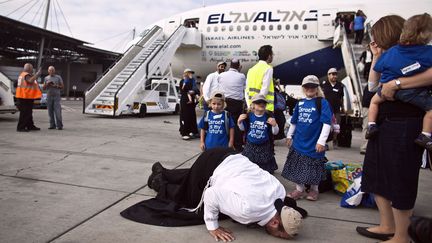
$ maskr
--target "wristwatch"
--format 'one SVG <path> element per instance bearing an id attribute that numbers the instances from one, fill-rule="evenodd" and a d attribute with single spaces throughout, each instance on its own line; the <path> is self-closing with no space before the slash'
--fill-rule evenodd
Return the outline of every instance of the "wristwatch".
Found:
<path id="1" fill-rule="evenodd" d="M 396 79 L 395 82 L 396 85 L 398 90 L 402 89 L 401 88 L 401 81 L 398 79 Z"/>

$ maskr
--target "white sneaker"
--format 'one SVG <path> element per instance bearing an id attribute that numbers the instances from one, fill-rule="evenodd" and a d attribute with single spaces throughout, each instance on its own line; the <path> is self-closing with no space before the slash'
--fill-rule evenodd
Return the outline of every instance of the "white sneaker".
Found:
<path id="1" fill-rule="evenodd" d="M 188 136 L 183 136 L 182 139 L 185 140 L 189 140 L 191 138 Z"/>

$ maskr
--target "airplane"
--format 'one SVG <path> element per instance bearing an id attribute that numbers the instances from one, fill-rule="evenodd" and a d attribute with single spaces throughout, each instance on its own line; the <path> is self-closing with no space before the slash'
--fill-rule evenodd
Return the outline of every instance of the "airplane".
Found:
<path id="1" fill-rule="evenodd" d="M 428 0 L 409 1 L 398 0 L 324 1 L 319 0 L 299 1 L 289 0 L 291 1 L 263 1 L 230 3 L 210 6 L 196 9 L 175 15 L 151 24 L 161 26 L 168 35 L 174 31 L 178 25 L 192 23 L 202 35 L 202 48 L 179 48 L 172 62 L 173 72 L 179 76 L 186 67 L 194 70 L 198 79 L 204 79 L 210 73 L 215 71 L 216 65 L 219 61 L 229 61 L 233 58 L 240 59 L 244 73 L 257 62 L 257 49 L 263 45 L 271 45 L 275 54 L 273 64 L 275 78 L 280 79 L 283 84 L 299 85 L 304 76 L 313 74 L 319 77 L 325 76 L 329 67 L 343 68 L 343 61 L 340 49 L 334 49 L 332 41 L 335 29 L 335 20 L 338 13 L 349 13 L 353 14 L 360 9 L 367 15 L 367 22 L 372 23 L 381 17 L 390 14 L 397 14 L 406 18 L 432 9 L 432 1 Z"/>
<path id="2" fill-rule="evenodd" d="M 261 1 L 230 3 L 198 8 L 162 19 L 149 25 L 142 34 L 132 41 L 122 60 L 87 90 L 84 105 L 84 113 L 108 115 L 133 114 L 144 114 L 148 112 L 177 112 L 176 92 L 172 92 L 170 77 L 180 80 L 184 69 L 189 68 L 195 71 L 197 82 L 203 82 L 208 74 L 216 70 L 216 64 L 221 61 L 229 62 L 233 58 L 240 60 L 244 74 L 258 61 L 257 52 L 260 46 L 271 45 L 275 55 L 273 61 L 274 77 L 287 87 L 285 91 L 301 97 L 300 83 L 305 76 L 312 74 L 324 80 L 328 69 L 334 67 L 346 74 L 342 81 L 346 86 L 344 102 L 347 115 L 360 121 L 362 114 L 361 100 L 364 83 L 361 79 L 356 67 L 359 55 L 366 47 L 349 44 L 347 35 L 341 34 L 343 30 L 336 22 L 337 14 L 353 15 L 360 9 L 367 15 L 367 26 L 371 26 L 376 21 L 385 15 L 396 14 L 406 18 L 432 9 L 432 0 L 417 0 L 414 5 L 411 1 L 400 0 L 324 1 L 319 0 L 299 1 L 289 0 L 287 1 Z M 159 73 L 159 77 L 154 77 L 154 73 Z M 161 31 L 165 37 L 159 37 Z"/>

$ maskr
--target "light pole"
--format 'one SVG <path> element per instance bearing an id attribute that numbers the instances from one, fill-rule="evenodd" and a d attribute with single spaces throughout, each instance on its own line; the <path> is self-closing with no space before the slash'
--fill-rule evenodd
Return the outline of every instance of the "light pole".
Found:
<path id="1" fill-rule="evenodd" d="M 41 41 L 40 45 L 39 54 L 37 65 L 38 70 L 40 68 L 41 68 L 42 59 L 43 57 L 43 53 L 45 38 L 43 35 Z M 48 18 L 49 14 L 50 4 L 50 0 L 48 0 L 47 3 L 45 14 L 44 25 L 44 27 L 42 28 L 46 29 L 47 27 Z"/>

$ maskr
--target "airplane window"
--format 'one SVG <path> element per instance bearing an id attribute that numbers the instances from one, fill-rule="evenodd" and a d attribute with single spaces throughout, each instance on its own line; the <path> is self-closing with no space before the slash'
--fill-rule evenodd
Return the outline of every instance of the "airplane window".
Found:
<path id="1" fill-rule="evenodd" d="M 288 24 L 285 26 L 286 30 L 289 30 L 290 29 L 290 25 Z"/>
<path id="2" fill-rule="evenodd" d="M 303 30 L 306 30 L 307 29 L 307 25 L 305 24 L 303 24 Z"/>
<path id="3" fill-rule="evenodd" d="M 283 27 L 279 24 L 277 27 L 278 30 L 281 30 L 282 28 Z"/>
<path id="4" fill-rule="evenodd" d="M 274 27 L 272 26 L 274 25 L 270 25 L 269 28 L 270 31 L 272 31 Z"/>
<path id="5" fill-rule="evenodd" d="M 254 24 L 252 28 L 255 32 L 257 30 L 257 26 L 255 25 Z"/>
<path id="6" fill-rule="evenodd" d="M 237 27 L 237 31 L 241 31 L 241 26 L 239 24 Z"/>
<path id="7" fill-rule="evenodd" d="M 211 27 L 207 27 L 207 32 L 211 32 Z"/>
<path id="8" fill-rule="evenodd" d="M 221 29 L 222 32 L 226 30 L 226 27 L 224 26 L 222 26 Z"/>
<path id="9" fill-rule="evenodd" d="M 265 25 L 262 25 L 261 28 L 262 31 L 265 31 Z"/>
<path id="10" fill-rule="evenodd" d="M 214 28 L 214 32 L 217 32 L 218 31 L 218 27 L 216 25 Z"/>
<path id="11" fill-rule="evenodd" d="M 298 30 L 299 27 L 298 24 L 295 24 L 294 27 L 295 30 Z"/>
<path id="12" fill-rule="evenodd" d="M 233 26 L 229 26 L 229 31 L 233 31 L 234 29 L 234 27 Z"/>
<path id="13" fill-rule="evenodd" d="M 247 24 L 245 27 L 245 31 L 249 31 L 249 26 Z"/>

